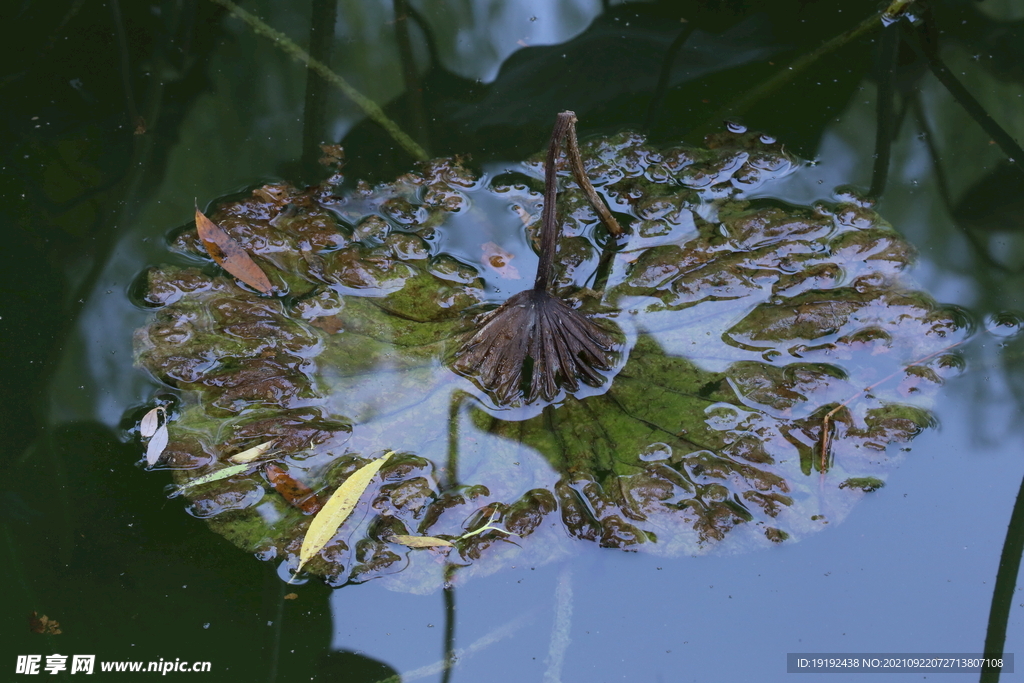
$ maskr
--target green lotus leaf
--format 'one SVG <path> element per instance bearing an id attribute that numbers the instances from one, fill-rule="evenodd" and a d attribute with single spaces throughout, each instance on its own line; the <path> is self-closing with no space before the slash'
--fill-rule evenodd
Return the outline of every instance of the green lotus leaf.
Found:
<path id="1" fill-rule="evenodd" d="M 393 182 L 336 196 L 328 185 L 300 190 L 282 182 L 220 201 L 207 214 L 250 252 L 279 290 L 274 298 L 249 291 L 215 267 L 189 229 L 175 236 L 172 248 L 193 262 L 146 272 L 141 301 L 154 312 L 135 338 L 136 361 L 177 397 L 169 411 L 170 442 L 156 469 L 169 469 L 178 487 L 229 466 L 229 456 L 272 440 L 268 456 L 324 499 L 360 466 L 387 451 L 396 450 L 338 535 L 304 568 L 334 585 L 380 578 L 396 589 L 423 592 L 457 579 L 570 555 L 583 543 L 667 555 L 742 551 L 796 540 L 842 519 L 860 498 L 879 487 L 905 452 L 890 446 L 908 441 L 932 423 L 928 409 L 950 368 L 949 353 L 970 332 L 965 316 L 909 288 L 904 275 L 913 251 L 864 201 L 848 194 L 836 203 L 797 208 L 770 196 L 774 186 L 801 166 L 777 144 L 750 133 L 712 136 L 706 149 L 649 147 L 637 134 L 626 133 L 581 144 L 585 169 L 598 191 L 629 227 L 625 238 L 612 239 L 567 171 L 560 171 L 560 239 L 554 279 L 556 293 L 617 340 L 614 366 L 572 392 L 563 387 L 552 400 L 500 400 L 470 372 L 454 373 L 451 359 L 488 311 L 531 284 L 539 235 L 541 158 L 495 173 L 474 174 L 457 158 L 432 161 Z M 276 494 L 257 463 L 243 472 L 182 490 L 189 511 L 239 547 L 294 568 L 311 517 Z M 393 541 L 395 536 L 431 536 L 450 540 L 452 548 L 411 548 Z"/>

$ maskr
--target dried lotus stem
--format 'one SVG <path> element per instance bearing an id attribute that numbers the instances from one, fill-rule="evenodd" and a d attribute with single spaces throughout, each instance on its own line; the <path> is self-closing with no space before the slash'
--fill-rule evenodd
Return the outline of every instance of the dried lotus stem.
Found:
<path id="1" fill-rule="evenodd" d="M 525 399 L 530 403 L 541 397 L 550 401 L 557 395 L 559 385 L 564 385 L 572 392 L 578 390 L 580 377 L 586 383 L 597 386 L 604 380 L 598 370 L 609 370 L 612 365 L 611 352 L 615 342 L 608 334 L 588 318 L 571 307 L 550 292 L 551 272 L 558 239 L 558 226 L 556 214 L 557 182 L 555 163 L 561 142 L 568 135 L 574 143 L 573 127 L 576 119 L 572 112 L 559 113 L 552 135 L 545 165 L 545 190 L 539 263 L 533 288 L 516 294 L 483 318 L 481 327 L 467 339 L 456 353 L 452 367 L 461 374 L 478 378 L 485 389 L 493 393 L 500 403 L 513 403 L 521 396 L 524 383 L 529 384 Z M 533 363 L 530 377 L 524 375 L 528 358 Z"/>
<path id="2" fill-rule="evenodd" d="M 590 203 L 613 236 L 617 237 L 621 235 L 623 231 L 621 227 L 592 185 L 586 173 L 579 150 L 575 127 L 576 117 L 572 112 L 565 112 L 573 115 L 567 133 L 567 142 L 566 146 L 567 156 L 576 181 L 586 195 Z"/>

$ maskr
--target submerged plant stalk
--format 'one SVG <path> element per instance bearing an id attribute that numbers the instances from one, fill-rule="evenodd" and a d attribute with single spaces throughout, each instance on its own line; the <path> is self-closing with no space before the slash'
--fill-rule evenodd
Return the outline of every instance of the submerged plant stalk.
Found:
<path id="1" fill-rule="evenodd" d="M 372 100 L 364 95 L 322 62 L 314 58 L 285 35 L 275 30 L 257 17 L 243 9 L 230 0 L 210 0 L 228 9 L 234 15 L 250 26 L 256 33 L 269 39 L 288 54 L 302 62 L 311 70 L 339 89 L 358 106 L 374 121 L 383 127 L 400 146 L 413 157 L 420 161 L 425 161 L 429 158 L 426 152 L 393 121 L 384 114 L 383 110 Z"/>

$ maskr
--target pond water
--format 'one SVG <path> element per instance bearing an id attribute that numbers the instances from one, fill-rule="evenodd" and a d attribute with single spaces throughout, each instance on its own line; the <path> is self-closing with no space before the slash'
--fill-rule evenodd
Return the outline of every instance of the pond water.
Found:
<path id="1" fill-rule="evenodd" d="M 936 3 L 883 29 L 877 17 L 855 36 L 844 34 L 874 15 L 843 3 L 780 2 L 768 13 L 735 2 L 713 10 L 688 3 L 408 1 L 314 2 L 309 7 L 257 1 L 245 9 L 317 56 L 383 110 L 433 157 L 460 155 L 483 177 L 538 181 L 537 167 L 520 163 L 543 149 L 557 111 L 575 110 L 582 140 L 642 129 L 654 146 L 703 146 L 703 136 L 744 128 L 768 134 L 799 161 L 797 170 L 740 198 L 802 208 L 874 193 L 876 210 L 918 253 L 901 282 L 944 303 L 968 326 L 951 352 L 964 366 L 921 401 L 935 423 L 906 443 L 890 443 L 885 487 L 863 494 L 839 522 L 789 542 L 667 557 L 565 538 L 571 553 L 504 555 L 501 570 L 441 589 L 411 591 L 394 581 L 288 583 L 288 562 L 258 560 L 227 541 L 165 494 L 172 477 L 145 469 L 136 420 L 170 389 L 133 364 L 133 335 L 155 315 L 141 303 L 146 269 L 191 262 L 169 248 L 200 208 L 271 182 L 318 183 L 324 178 L 315 141 L 341 142 L 346 157 L 341 195 L 357 192 L 357 181 L 388 182 L 414 169 L 414 158 L 329 82 L 307 92 L 305 67 L 223 6 L 209 1 L 96 8 L 72 2 L 60 12 L 23 11 L 35 61 L 0 81 L 12 106 L 1 218 L 10 234 L 3 324 L 5 359 L 3 526 L 9 609 L 4 611 L 4 667 L 27 655 L 94 655 L 98 661 L 209 661 L 211 680 L 772 681 L 787 679 L 787 653 L 981 653 L 1004 621 L 1007 654 L 1024 644 L 1024 588 L 1006 568 L 1019 560 L 1024 517 L 1007 533 L 1024 476 L 1022 288 L 1024 251 L 1019 141 L 1024 139 L 1024 9 L 1009 0 Z M 496 303 L 529 285 L 537 264 L 519 218 L 498 195 L 482 192 L 429 245 L 479 264 L 483 242 L 511 253 L 518 277 L 486 277 L 483 297 Z M 405 431 L 398 446 L 444 463 L 444 420 L 424 444 Z M 31 632 L 25 621 L 34 612 L 59 621 L 61 634 Z M 971 95 L 938 78 L 923 55 L 934 55 Z M 807 479 L 833 491 L 839 470 Z M 938 674 L 877 674 L 876 679 L 909 680 Z M 334 24 L 329 56 L 316 42 Z M 996 612 L 1010 617 L 990 618 L 1001 559 Z M 524 189 L 526 213 L 539 207 Z M 843 34 L 831 52 L 818 47 Z M 964 672 L 943 680 L 977 680 Z"/>

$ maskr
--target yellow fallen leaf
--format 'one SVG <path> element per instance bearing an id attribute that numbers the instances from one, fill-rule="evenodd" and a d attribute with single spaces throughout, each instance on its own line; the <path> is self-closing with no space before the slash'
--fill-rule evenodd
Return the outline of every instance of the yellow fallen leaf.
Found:
<path id="1" fill-rule="evenodd" d="M 413 548 L 432 547 L 441 546 L 454 547 L 450 541 L 434 537 L 422 536 L 395 535 L 388 540 Z"/>
<path id="2" fill-rule="evenodd" d="M 293 592 L 287 594 L 283 596 L 283 599 L 288 600 L 294 600 L 298 598 L 298 594 L 297 594 Z"/>
<path id="3" fill-rule="evenodd" d="M 248 463 L 262 456 L 272 445 L 275 441 L 271 441 L 265 442 L 229 457 L 228 460 L 234 463 L 239 464 Z"/>
<path id="4" fill-rule="evenodd" d="M 380 468 L 395 452 L 391 451 L 383 456 L 365 465 L 356 471 L 338 488 L 311 522 L 303 541 L 300 552 L 300 562 L 296 572 L 301 571 L 304 565 L 311 559 L 334 537 L 341 526 L 348 517 Z"/>
<path id="5" fill-rule="evenodd" d="M 266 275 L 239 243 L 225 231 L 196 208 L 195 220 L 199 237 L 210 256 L 229 273 L 246 284 L 265 294 L 270 293 L 273 287 Z"/>
<path id="6" fill-rule="evenodd" d="M 176 489 L 174 494 L 179 494 L 197 486 L 224 479 L 246 472 L 250 467 L 248 464 L 244 463 L 223 468 L 191 480 Z"/>

